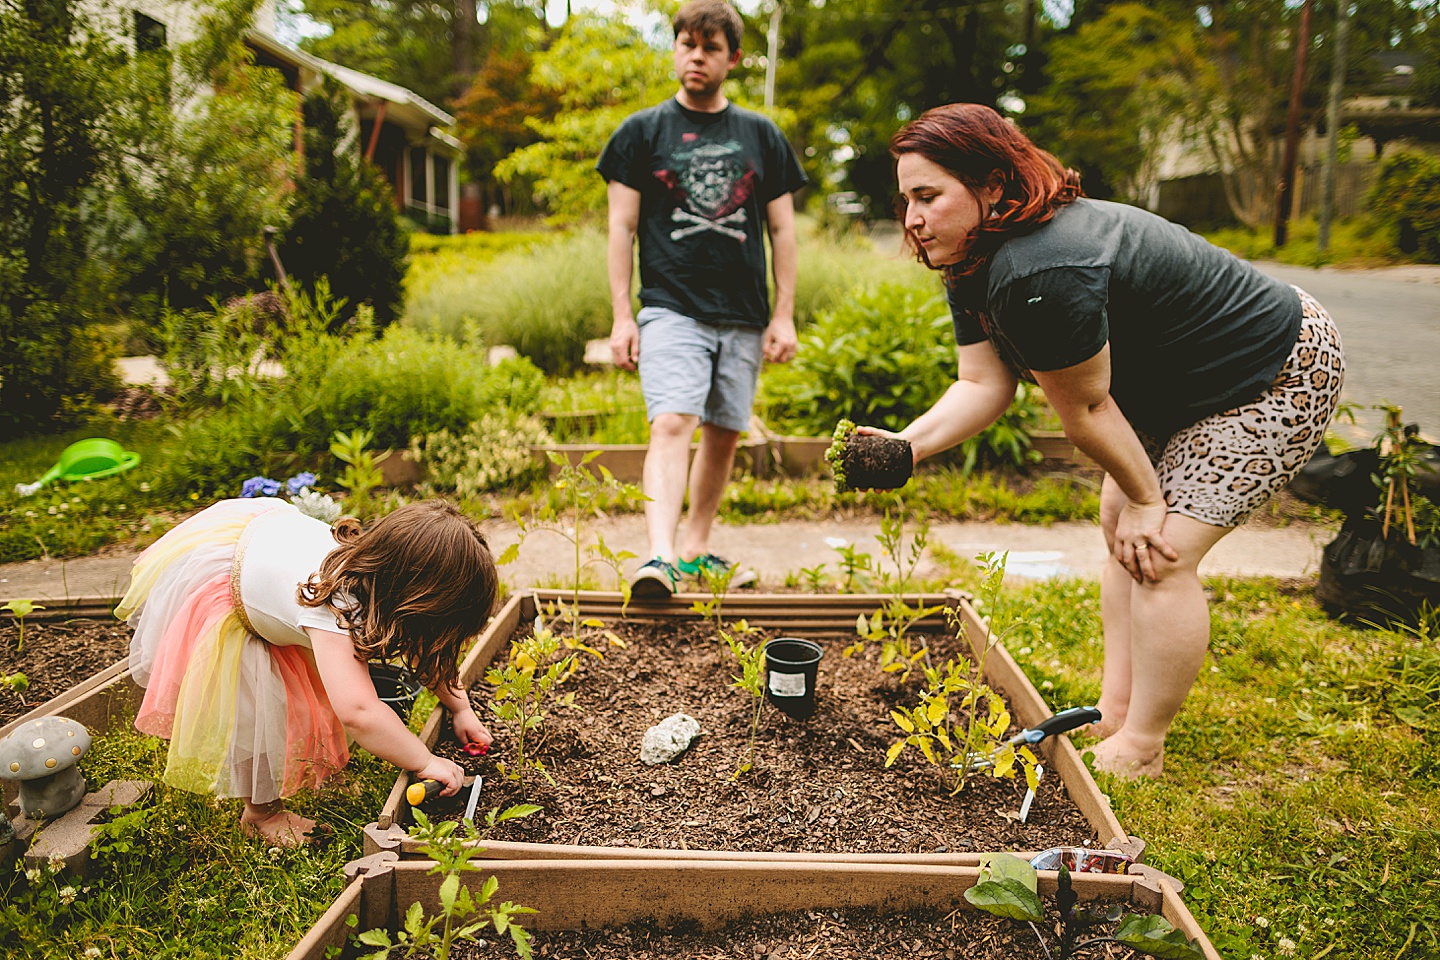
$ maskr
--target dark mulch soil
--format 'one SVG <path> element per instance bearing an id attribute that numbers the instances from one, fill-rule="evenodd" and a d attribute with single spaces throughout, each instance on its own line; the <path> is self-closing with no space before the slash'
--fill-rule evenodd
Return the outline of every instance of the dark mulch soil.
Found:
<path id="1" fill-rule="evenodd" d="M 0 684 L 0 724 L 10 722 L 127 656 L 132 632 L 128 626 L 112 619 L 92 619 L 50 620 L 27 618 L 24 624 L 23 650 L 17 654 L 20 637 L 19 625 L 8 613 L 0 622 L 0 674 L 24 673 L 30 684 L 24 692 L 17 692 L 8 685 Z"/>
<path id="2" fill-rule="evenodd" d="M 901 487 L 910 479 L 914 468 L 913 454 L 909 442 L 902 439 L 854 433 L 848 440 L 841 458 L 846 487 L 853 490 L 894 489 Z"/>
<path id="3" fill-rule="evenodd" d="M 817 712 L 809 721 L 796 722 L 767 705 L 759 729 L 756 771 L 731 779 L 747 753 L 753 699 L 729 685 L 738 667 L 710 624 L 628 624 L 617 628 L 628 646 L 607 649 L 604 661 L 586 657 L 582 671 L 565 686 L 582 710 L 553 712 L 540 756 L 557 783 L 530 775 L 527 799 L 544 807 L 543 813 L 502 825 L 494 839 L 651 848 L 873 853 L 1022 850 L 1101 842 L 1067 796 L 1057 775 L 1045 776 L 1026 825 L 1015 821 L 1025 783 L 977 774 L 959 797 L 950 797 L 936 770 L 912 747 L 889 769 L 884 769 L 885 751 L 901 735 L 888 714 L 898 703 L 915 703 L 918 671 L 905 691 L 870 658 L 843 658 L 841 641 L 823 641 L 827 653 L 820 665 Z M 514 748 L 508 732 L 493 725 L 498 739 L 489 757 L 477 760 L 464 755 L 446 730 L 435 749 L 483 776 L 480 810 L 522 801 L 518 785 L 497 775 L 493 760 Z M 637 759 L 646 728 L 678 711 L 699 719 L 702 733 L 678 761 L 650 768 Z M 456 818 L 468 790 L 456 798 L 431 800 L 430 816 Z M 489 690 L 479 684 L 470 694 L 483 717 Z M 943 660 L 956 640 L 944 636 L 935 641 L 934 655 Z"/>
<path id="4" fill-rule="evenodd" d="M 804 911 L 752 919 L 727 925 L 721 930 L 703 932 L 680 927 L 667 931 L 650 924 L 634 924 L 613 930 L 542 932 L 534 934 L 535 955 L 550 960 L 767 960 L 909 960 L 913 958 L 943 958 L 949 960 L 1036 960 L 1046 957 L 1029 925 L 974 912 L 913 911 L 903 914 L 877 914 L 867 910 Z M 514 949 L 508 936 L 495 943 L 459 945 L 451 954 L 459 960 L 514 956 Z M 1087 960 L 1133 956 L 1132 951 L 1116 944 L 1101 944 L 1085 950 Z M 1104 935 L 1109 924 L 1089 929 L 1080 940 Z"/>

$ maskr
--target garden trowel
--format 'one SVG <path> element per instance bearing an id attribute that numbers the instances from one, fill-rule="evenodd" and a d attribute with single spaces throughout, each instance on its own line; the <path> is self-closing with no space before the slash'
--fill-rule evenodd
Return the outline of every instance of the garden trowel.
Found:
<path id="1" fill-rule="evenodd" d="M 1053 715 L 1034 727 L 1021 730 L 1004 744 L 1009 747 L 1034 746 L 1051 736 L 1061 734 L 1101 719 L 1101 713 L 1095 706 L 1069 708 Z M 971 770 L 982 769 L 993 765 L 997 750 L 986 753 L 973 753 L 968 755 L 965 761 Z M 957 759 L 956 766 L 962 762 Z"/>

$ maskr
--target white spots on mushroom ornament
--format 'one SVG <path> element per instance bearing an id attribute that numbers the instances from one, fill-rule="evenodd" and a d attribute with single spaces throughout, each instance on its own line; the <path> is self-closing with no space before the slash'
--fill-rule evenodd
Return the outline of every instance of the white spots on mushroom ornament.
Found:
<path id="1" fill-rule="evenodd" d="M 84 726 L 68 718 L 49 715 L 25 722 L 0 742 L 0 778 L 19 781 L 19 801 L 22 814 L 29 819 L 38 821 L 55 818 L 76 806 L 85 795 L 85 782 L 77 765 L 90 746 L 91 738 Z"/>

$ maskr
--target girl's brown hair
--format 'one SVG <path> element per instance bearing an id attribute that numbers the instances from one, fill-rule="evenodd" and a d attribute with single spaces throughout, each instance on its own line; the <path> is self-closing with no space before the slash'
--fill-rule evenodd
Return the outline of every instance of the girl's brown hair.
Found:
<path id="1" fill-rule="evenodd" d="M 964 261 L 943 268 L 948 283 L 975 272 L 1009 236 L 1034 229 L 1052 218 L 1056 210 L 1082 195 L 1079 173 L 1062 165 L 1053 155 L 1035 146 L 1023 133 L 988 106 L 976 103 L 956 103 L 933 108 L 899 130 L 891 139 L 890 152 L 895 158 L 914 152 L 950 172 L 974 194 L 984 187 L 1000 186 L 1003 192 L 992 208 L 992 216 L 980 224 Z M 913 236 L 906 230 L 905 243 L 922 263 L 932 267 Z"/>
<path id="2" fill-rule="evenodd" d="M 317 573 L 297 589 L 297 602 L 308 607 L 328 606 L 336 612 L 338 623 L 350 632 L 358 660 L 398 657 L 432 690 L 458 686 L 458 661 L 463 645 L 482 631 L 490 615 L 498 589 L 498 573 L 485 539 L 473 522 L 446 501 L 430 501 L 405 505 L 363 529 L 355 519 L 342 518 L 331 529 L 340 547 L 328 554 Z"/>

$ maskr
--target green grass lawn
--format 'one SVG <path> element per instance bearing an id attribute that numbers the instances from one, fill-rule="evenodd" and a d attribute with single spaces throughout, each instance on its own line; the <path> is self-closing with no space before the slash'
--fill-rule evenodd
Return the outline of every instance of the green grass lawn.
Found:
<path id="1" fill-rule="evenodd" d="M 1313 600 L 1313 585 L 1270 581 L 1212 580 L 1212 644 L 1202 673 L 1171 733 L 1163 779 L 1128 784 L 1102 774 L 1097 778 L 1126 829 L 1148 841 L 1147 861 L 1185 881 L 1187 903 L 1224 957 L 1385 958 L 1440 956 L 1440 680 L 1440 647 L 1434 633 L 1411 634 L 1354 629 L 1331 621 Z M 1084 581 L 1054 581 L 1025 588 L 1015 597 L 1037 629 L 1029 639 L 1008 644 L 1055 709 L 1094 702 L 1098 696 L 1102 656 L 1098 585 Z"/>

